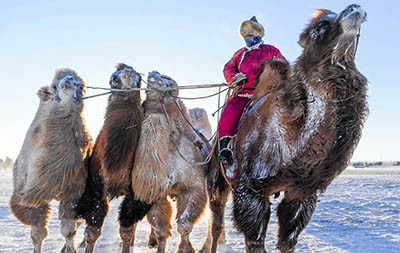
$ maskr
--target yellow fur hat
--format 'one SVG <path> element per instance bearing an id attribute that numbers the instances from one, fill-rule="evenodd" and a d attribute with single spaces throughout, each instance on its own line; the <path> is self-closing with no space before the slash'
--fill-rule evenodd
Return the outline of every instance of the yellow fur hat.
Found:
<path id="1" fill-rule="evenodd" d="M 254 16 L 249 20 L 245 20 L 240 26 L 240 35 L 243 37 L 251 35 L 254 36 L 259 37 L 263 37 L 264 35 L 264 27 L 259 23 L 258 22 L 255 16 Z"/>

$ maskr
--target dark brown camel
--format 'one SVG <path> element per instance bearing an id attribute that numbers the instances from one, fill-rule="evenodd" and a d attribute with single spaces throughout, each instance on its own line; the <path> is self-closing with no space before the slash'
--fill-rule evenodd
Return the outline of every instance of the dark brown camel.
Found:
<path id="1" fill-rule="evenodd" d="M 284 192 L 284 196 L 278 207 L 277 214 L 279 223 L 278 248 L 281 252 L 294 252 L 298 237 L 310 220 L 315 209 L 319 193 L 324 191 L 334 178 L 345 169 L 361 136 L 361 130 L 368 113 L 366 101 L 367 80 L 356 68 L 354 58 L 360 26 L 366 18 L 366 13 L 357 5 L 352 4 L 338 14 L 325 10 L 317 10 L 310 23 L 300 36 L 299 44 L 303 47 L 303 52 L 296 62 L 292 74 L 289 66 L 285 62 L 274 59 L 266 63 L 255 91 L 253 101 L 241 121 L 236 141 L 236 156 L 234 165 L 238 175 L 231 183 L 233 187 L 233 214 L 235 226 L 245 235 L 247 252 L 265 252 L 264 242 L 271 211 L 269 197 L 275 193 Z M 220 182 L 211 186 L 209 191 L 215 198 L 211 205 L 223 205 L 227 195 L 226 182 L 221 181 L 219 170 L 214 168 L 210 182 Z M 213 242 L 214 246 L 218 237 L 218 219 L 214 224 L 215 237 Z M 216 210 L 213 216 L 220 217 L 220 210 Z"/>
<path id="2" fill-rule="evenodd" d="M 107 108 L 103 127 L 98 135 L 94 149 L 89 162 L 89 175 L 86 190 L 77 208 L 80 217 L 84 217 L 88 224 L 85 235 L 86 252 L 93 252 L 95 244 L 101 233 L 101 229 L 108 210 L 108 201 L 107 194 L 111 199 L 120 196 L 124 196 L 119 212 L 120 234 L 123 244 L 123 252 L 128 252 L 132 242 L 134 241 L 134 235 L 136 223 L 143 218 L 150 209 L 152 205 L 137 200 L 132 192 L 131 181 L 131 172 L 133 167 L 137 144 L 141 129 L 141 124 L 144 115 L 141 104 L 140 91 L 131 91 L 131 89 L 140 87 L 141 77 L 133 68 L 125 64 L 120 63 L 116 66 L 117 70 L 111 75 L 110 84 L 111 88 L 125 90 L 128 92 L 114 92 L 110 95 Z"/>

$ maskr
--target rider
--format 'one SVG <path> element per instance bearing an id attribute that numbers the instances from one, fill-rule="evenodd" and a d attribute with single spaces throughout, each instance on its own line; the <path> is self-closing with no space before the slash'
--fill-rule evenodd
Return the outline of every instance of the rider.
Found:
<path id="1" fill-rule="evenodd" d="M 262 71 L 262 64 L 266 61 L 275 58 L 280 58 L 287 62 L 285 58 L 278 49 L 271 45 L 264 44 L 262 38 L 264 35 L 264 28 L 257 20 L 254 15 L 250 20 L 245 20 L 240 26 L 240 34 L 244 39 L 246 46 L 238 50 L 233 56 L 225 65 L 223 71 L 226 81 L 231 85 L 238 86 L 237 92 L 230 98 L 225 107 L 218 125 L 218 130 L 220 141 L 220 151 L 218 157 L 220 162 L 231 165 L 233 162 L 233 154 L 232 150 L 228 145 L 231 140 L 237 133 L 239 120 L 246 105 L 253 95 L 257 78 Z"/>

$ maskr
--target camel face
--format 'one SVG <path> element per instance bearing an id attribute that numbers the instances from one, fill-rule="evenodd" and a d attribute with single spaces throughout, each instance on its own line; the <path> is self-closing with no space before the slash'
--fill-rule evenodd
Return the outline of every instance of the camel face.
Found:
<path id="1" fill-rule="evenodd" d="M 146 92 L 146 95 L 151 97 L 155 99 L 161 99 L 166 96 L 169 95 L 178 96 L 178 86 L 175 80 L 174 80 L 168 76 L 160 74 L 160 73 L 156 71 L 153 71 L 149 73 L 148 78 L 148 87 L 150 88 L 154 88 L 155 90 L 159 89 L 161 91 L 155 91 L 151 90 Z M 162 89 L 167 89 L 165 88 L 171 88 L 171 90 L 164 90 Z"/>
<path id="2" fill-rule="evenodd" d="M 315 12 L 309 25 L 300 36 L 299 43 L 304 49 L 306 54 L 314 54 L 316 58 L 323 58 L 332 53 L 337 58 L 353 52 L 355 47 L 355 40 L 361 25 L 366 19 L 367 14 L 359 5 L 353 4 L 342 11 L 341 13 L 337 14 L 331 11 L 323 9 L 319 9 Z"/>
<path id="3" fill-rule="evenodd" d="M 357 34 L 359 29 L 361 25 L 366 19 L 367 15 L 365 11 L 361 9 L 362 8 L 358 5 L 353 4 L 353 5 L 348 6 L 345 10 L 342 11 L 339 17 L 339 21 L 343 30 L 344 35 L 345 34 L 349 34 L 354 36 Z"/>
<path id="4" fill-rule="evenodd" d="M 78 78 L 74 78 L 74 76 L 70 75 L 66 75 L 65 77 L 60 80 L 56 88 L 57 90 L 57 94 L 60 100 L 60 101 L 67 102 L 73 100 L 73 101 L 77 102 L 81 101 L 83 93 L 83 83 Z"/>
<path id="5" fill-rule="evenodd" d="M 121 89 L 128 90 L 134 88 L 140 88 L 141 77 L 139 73 L 137 72 L 131 67 L 125 64 L 118 64 L 117 67 L 117 71 L 116 71 L 111 75 L 110 82 L 110 86 L 115 89 Z"/>

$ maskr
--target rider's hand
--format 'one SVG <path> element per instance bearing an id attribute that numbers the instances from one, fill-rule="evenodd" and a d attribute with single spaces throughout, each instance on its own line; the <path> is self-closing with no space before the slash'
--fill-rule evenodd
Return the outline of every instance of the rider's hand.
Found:
<path id="1" fill-rule="evenodd" d="M 237 86 L 243 81 L 247 80 L 247 79 L 246 75 L 240 72 L 236 74 L 233 78 L 233 79 L 229 85 L 232 89 L 233 88 Z"/>

